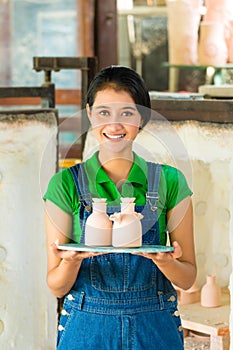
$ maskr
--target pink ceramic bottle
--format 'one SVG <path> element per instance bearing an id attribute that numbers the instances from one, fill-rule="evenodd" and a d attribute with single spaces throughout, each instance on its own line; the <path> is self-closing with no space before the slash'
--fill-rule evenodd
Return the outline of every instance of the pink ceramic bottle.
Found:
<path id="1" fill-rule="evenodd" d="M 205 0 L 206 13 L 205 13 L 204 17 L 204 21 L 219 22 L 225 23 L 228 19 L 228 14 L 229 10 L 228 8 L 230 4 L 229 0 Z"/>
<path id="2" fill-rule="evenodd" d="M 93 210 L 91 215 L 87 219 L 85 229 L 85 245 L 92 246 L 111 246 L 112 242 L 112 222 L 106 212 L 106 198 L 93 198 Z"/>
<path id="3" fill-rule="evenodd" d="M 201 0 L 167 0 L 168 31 L 168 38 L 169 60 L 169 64 L 188 65 L 196 65 L 198 61 L 198 33 L 199 25 L 201 17 Z"/>
<path id="4" fill-rule="evenodd" d="M 233 63 L 233 20 L 230 20 L 227 26 L 227 37 L 226 41 L 228 50 L 228 61 L 229 63 Z"/>
<path id="5" fill-rule="evenodd" d="M 206 282 L 202 288 L 201 291 L 201 305 L 205 307 L 217 307 L 221 305 L 221 288 L 217 285 L 216 280 L 216 276 L 212 275 L 207 275 L 206 278 Z"/>
<path id="6" fill-rule="evenodd" d="M 228 51 L 226 41 L 226 37 L 225 24 L 221 22 L 202 22 L 200 25 L 200 39 L 198 47 L 198 54 L 199 64 L 204 65 L 220 66 L 226 64 L 228 57 Z"/>
<path id="7" fill-rule="evenodd" d="M 143 217 L 143 215 L 139 213 L 135 212 L 135 204 L 134 202 L 135 198 L 121 198 L 121 213 L 115 213 L 110 216 L 110 219 L 113 220 L 112 241 L 112 245 L 115 247 L 140 247 L 142 244 L 142 230 L 141 221 L 140 221 Z"/>
<path id="8" fill-rule="evenodd" d="M 200 289 L 198 285 L 197 281 L 196 279 L 194 283 L 188 290 L 184 290 L 176 286 L 175 287 L 176 291 L 177 289 L 178 297 L 178 301 L 180 305 L 183 305 L 195 303 L 199 301 L 200 295 Z"/>

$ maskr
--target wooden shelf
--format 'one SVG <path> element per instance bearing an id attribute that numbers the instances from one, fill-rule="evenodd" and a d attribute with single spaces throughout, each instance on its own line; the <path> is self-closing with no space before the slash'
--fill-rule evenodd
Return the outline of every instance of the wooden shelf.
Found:
<path id="1" fill-rule="evenodd" d="M 181 317 L 182 323 L 183 328 L 186 329 L 207 334 L 210 335 L 211 346 L 210 349 L 213 350 L 229 350 L 229 336 L 230 332 L 229 330 L 230 308 L 230 297 L 229 292 L 224 290 L 222 293 L 222 304 L 220 307 L 212 308 L 202 307 L 200 302 L 191 304 L 183 305 L 179 305 L 179 309 Z"/>
<path id="2" fill-rule="evenodd" d="M 118 15 L 125 16 L 131 15 L 140 17 L 144 17 L 163 16 L 167 16 L 167 7 L 165 6 L 135 6 L 131 9 L 119 9 L 118 11 Z"/>
<path id="3" fill-rule="evenodd" d="M 225 84 L 225 71 L 228 70 L 233 70 L 233 65 L 232 63 L 228 63 L 224 65 L 219 66 L 207 65 L 189 65 L 175 64 L 171 64 L 168 62 L 164 62 L 162 65 L 163 68 L 168 68 L 169 70 L 169 91 L 174 92 L 178 91 L 179 79 L 179 72 L 181 69 L 192 70 L 196 69 L 200 70 L 204 70 L 206 73 L 205 84 L 207 84 L 220 85 Z M 209 68 L 212 68 L 211 71 L 207 72 Z"/>

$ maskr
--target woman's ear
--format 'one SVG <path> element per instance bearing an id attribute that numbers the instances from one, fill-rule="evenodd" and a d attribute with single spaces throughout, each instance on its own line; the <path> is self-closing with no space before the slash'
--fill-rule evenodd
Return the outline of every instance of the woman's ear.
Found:
<path id="1" fill-rule="evenodd" d="M 143 126 L 143 121 L 142 116 L 140 122 L 139 127 L 139 131 L 142 130 Z"/>
<path id="2" fill-rule="evenodd" d="M 91 109 L 89 105 L 90 104 L 86 104 L 86 107 L 87 115 L 90 122 L 91 116 Z"/>

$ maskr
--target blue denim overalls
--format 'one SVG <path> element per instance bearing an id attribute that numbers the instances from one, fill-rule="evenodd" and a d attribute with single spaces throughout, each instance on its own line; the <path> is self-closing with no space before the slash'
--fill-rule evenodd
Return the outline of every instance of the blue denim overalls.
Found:
<path id="1" fill-rule="evenodd" d="M 71 291 L 65 298 L 58 328 L 57 350 L 92 350 L 97 349 L 106 350 L 183 350 L 183 335 L 179 313 L 177 309 L 177 295 L 170 282 L 150 259 L 126 253 L 110 253 L 83 260 L 77 279 Z M 136 206 L 135 210 L 143 214 L 142 224 L 143 230 L 143 244 L 160 244 L 160 239 L 156 206 L 161 168 L 158 164 L 148 163 L 148 184 L 147 201 L 145 206 Z M 74 179 L 81 203 L 80 213 L 81 225 L 85 225 L 86 218 L 90 215 L 91 197 L 89 193 L 83 163 L 70 168 Z M 115 207 L 107 206 L 107 214 L 121 210 L 119 206 Z M 85 239 L 82 234 L 81 241 Z"/>

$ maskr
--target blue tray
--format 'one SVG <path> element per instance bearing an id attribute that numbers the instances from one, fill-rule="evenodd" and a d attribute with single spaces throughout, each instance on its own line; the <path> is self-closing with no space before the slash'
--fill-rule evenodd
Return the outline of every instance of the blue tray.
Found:
<path id="1" fill-rule="evenodd" d="M 141 247 L 135 248 L 120 248 L 109 246 L 102 247 L 100 246 L 87 246 L 83 244 L 79 244 L 69 243 L 67 244 L 62 244 L 58 245 L 58 249 L 63 250 L 81 251 L 88 252 L 96 252 L 117 253 L 133 253 L 131 252 L 140 253 L 151 253 L 166 252 L 170 252 L 174 250 L 174 248 L 169 246 L 155 245 L 142 245 Z"/>

